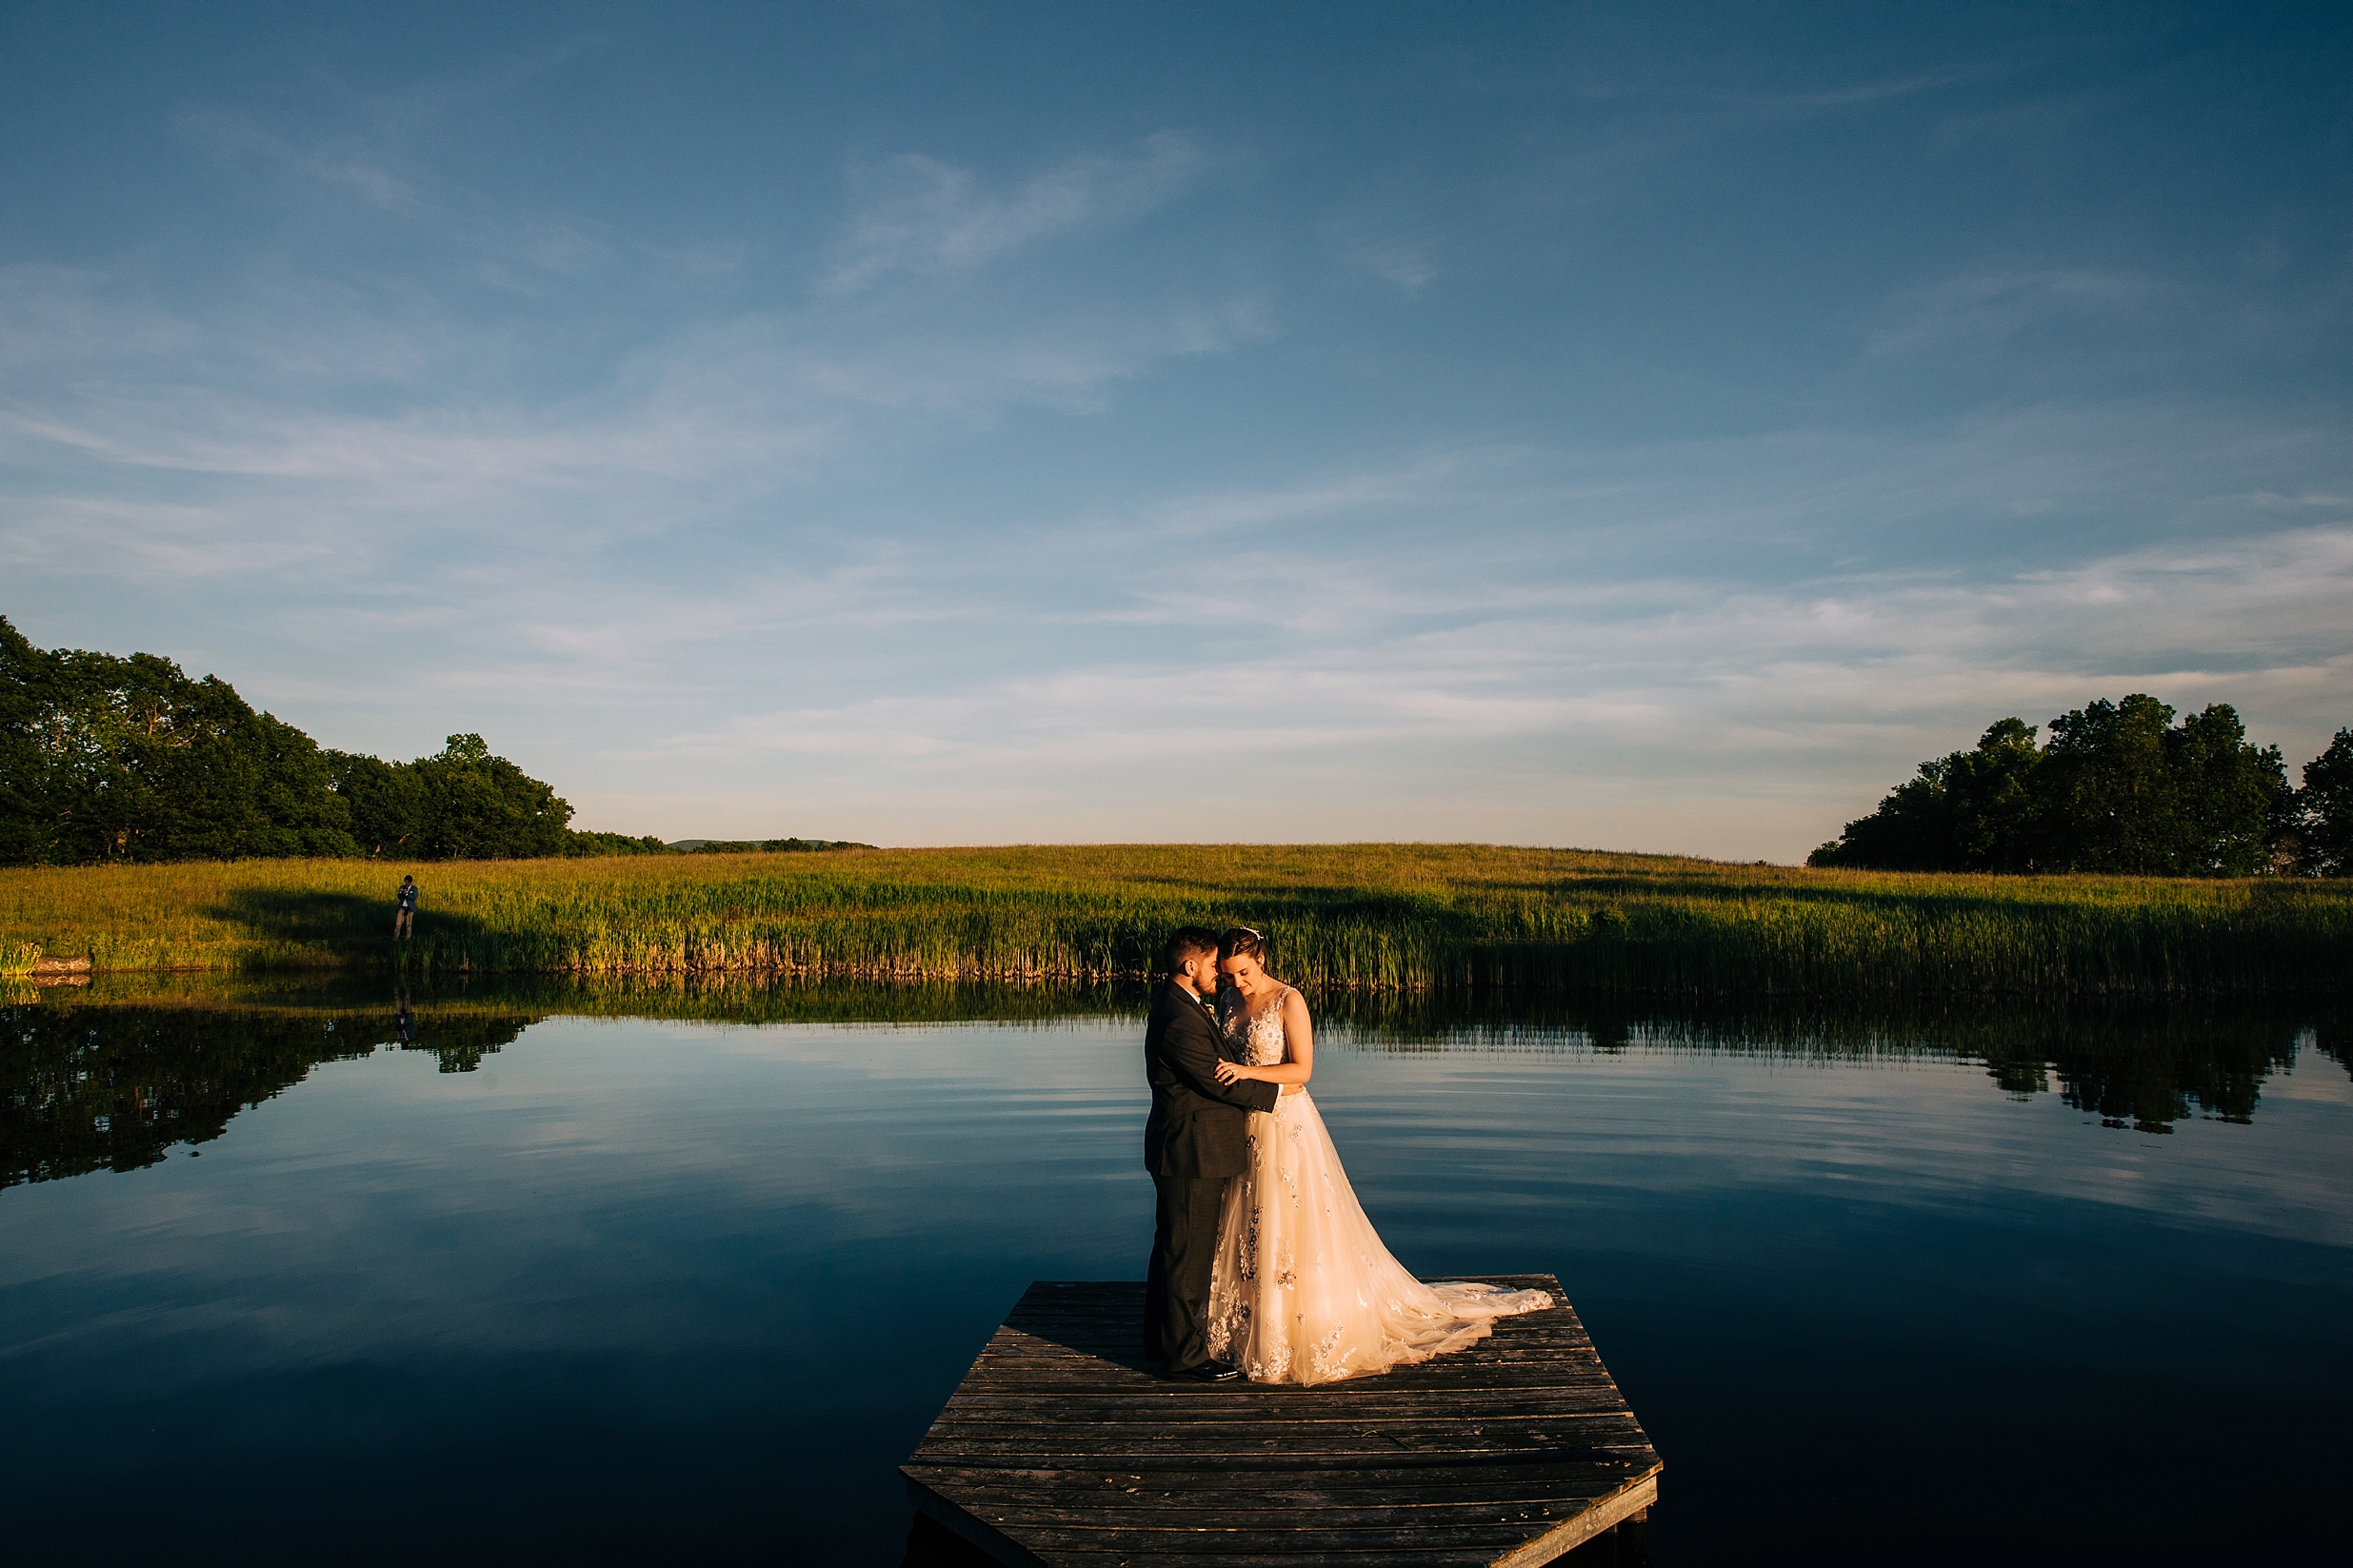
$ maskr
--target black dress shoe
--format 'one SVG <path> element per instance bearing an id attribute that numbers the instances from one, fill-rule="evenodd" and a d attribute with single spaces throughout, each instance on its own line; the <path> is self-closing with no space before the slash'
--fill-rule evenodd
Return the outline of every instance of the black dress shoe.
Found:
<path id="1" fill-rule="evenodd" d="M 1211 1383 L 1232 1380 L 1242 1376 L 1242 1369 L 1230 1363 L 1213 1360 L 1167 1374 L 1170 1379 Z"/>

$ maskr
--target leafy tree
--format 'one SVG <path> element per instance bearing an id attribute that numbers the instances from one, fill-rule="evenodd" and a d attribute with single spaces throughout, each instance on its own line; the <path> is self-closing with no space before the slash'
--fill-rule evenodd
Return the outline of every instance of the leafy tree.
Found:
<path id="1" fill-rule="evenodd" d="M 2272 851 L 2288 790 L 2279 750 L 2248 745 L 2240 718 L 2229 705 L 2212 705 L 2172 728 L 2173 708 L 2142 693 L 2115 705 L 2100 702 L 2052 722 L 2052 743 L 2044 761 L 2044 806 L 2037 833 L 2041 864 L 2049 869 L 2170 875 L 2255 875 L 2274 868 Z"/>
<path id="2" fill-rule="evenodd" d="M 419 860 L 668 851 L 659 841 L 571 833 L 569 804 L 473 734 L 451 736 L 440 754 L 403 764 L 321 748 L 304 732 L 249 705 L 217 676 L 195 680 L 160 656 L 39 649 L 0 616 L 0 863 L 73 863 L 250 857 L 393 855 Z"/>
<path id="3" fill-rule="evenodd" d="M 2021 872 L 2032 866 L 2027 847 L 2035 805 L 2032 784 L 2043 755 L 2035 744 L 2036 728 L 2012 716 L 1988 726 L 1972 753 L 1956 753 L 1947 759 L 1946 780 L 1953 867 Z"/>
<path id="4" fill-rule="evenodd" d="M 344 806 L 327 788 L 327 763 L 309 737 L 267 714 L 257 713 L 218 678 L 192 681 L 172 662 L 151 655 L 114 656 L 75 650 L 40 652 L 0 619 L 0 806 L 10 818 L 0 843 L 10 861 L 46 863 L 173 860 L 248 855 L 347 855 L 354 852 Z"/>
<path id="5" fill-rule="evenodd" d="M 330 770 L 330 787 L 348 804 L 353 836 L 361 853 L 369 856 L 422 857 L 427 816 L 423 792 L 413 771 L 406 764 L 387 763 L 375 757 L 332 751 L 327 753 Z"/>
<path id="6" fill-rule="evenodd" d="M 591 858 L 616 856 L 664 855 L 674 853 L 669 844 L 657 836 L 631 836 L 608 832 L 568 830 L 562 854 L 573 858 Z"/>
<path id="7" fill-rule="evenodd" d="M 1945 759 L 1921 764 L 1918 775 L 1889 793 L 1871 816 L 1849 823 L 1840 839 L 1824 844 L 1809 856 L 1808 864 L 1919 870 L 1952 869 L 1950 820 L 1944 789 Z"/>
<path id="8" fill-rule="evenodd" d="M 491 754 L 480 734 L 450 735 L 442 753 L 411 764 L 421 781 L 429 815 L 425 851 L 433 859 L 508 859 L 561 855 L 572 808 L 545 783 L 528 777 L 513 763 Z"/>
<path id="9" fill-rule="evenodd" d="M 2168 764 L 2178 794 L 2179 830 L 2178 873 L 2248 877 L 2275 870 L 2275 850 L 2292 815 L 2293 797 L 2279 747 L 2256 748 L 2245 742 L 2243 724 L 2230 705 L 2209 705 L 2201 713 L 2186 716 L 2165 738 Z"/>
<path id="10" fill-rule="evenodd" d="M 39 860 L 47 840 L 51 804 L 49 797 L 48 763 L 42 745 L 43 716 L 50 700 L 50 661 L 4 618 L 0 616 L 0 863 L 28 863 Z"/>
<path id="11" fill-rule="evenodd" d="M 1889 794 L 1871 817 L 1850 823 L 1842 838 L 1816 849 L 1808 863 L 1923 870 L 2030 869 L 2030 826 L 2034 808 L 2031 783 L 2042 755 L 2035 745 L 2035 728 L 2013 717 L 1989 725 L 1973 752 L 1955 752 L 1921 764 L 1917 776 Z"/>
<path id="12" fill-rule="evenodd" d="M 2353 728 L 2340 728 L 2328 748 L 2303 768 L 2303 786 L 2296 796 L 2298 823 L 2303 846 L 2303 868 L 2314 874 L 2332 877 L 2353 875 Z"/>
<path id="13" fill-rule="evenodd" d="M 442 753 L 405 764 L 387 764 L 373 758 L 335 754 L 335 788 L 350 804 L 354 834 L 366 853 L 419 860 L 534 858 L 568 853 L 570 806 L 547 784 L 529 777 L 511 761 L 492 755 L 480 734 L 450 735 Z"/>
<path id="14" fill-rule="evenodd" d="M 2054 720 L 2038 778 L 2034 861 L 2043 869 L 2159 874 L 2175 870 L 2181 835 L 2175 782 L 2167 765 L 2165 737 L 2175 710 L 2146 694 L 2133 694 L 2120 704 L 2099 701 Z"/>
<path id="15" fill-rule="evenodd" d="M 1871 816 L 1849 824 L 1841 838 L 1817 849 L 1808 863 L 1917 870 L 2097 871 L 2157 875 L 2254 875 L 2272 870 L 2297 813 L 2279 750 L 2252 746 L 2233 707 L 2216 704 L 2173 724 L 2174 709 L 2144 693 L 2114 703 L 2100 700 L 2051 721 L 2049 743 L 2038 750 L 2033 727 L 2013 717 L 1988 727 L 1976 748 L 1922 764 L 1917 777 L 1893 790 Z"/>

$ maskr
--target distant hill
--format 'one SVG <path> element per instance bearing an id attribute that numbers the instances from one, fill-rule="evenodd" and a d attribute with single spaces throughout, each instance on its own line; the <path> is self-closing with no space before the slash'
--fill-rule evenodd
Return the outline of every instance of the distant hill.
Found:
<path id="1" fill-rule="evenodd" d="M 873 844 L 855 842 L 789 838 L 762 841 L 725 841 L 703 839 L 685 839 L 668 842 L 670 850 L 687 853 L 795 853 L 876 848 Z"/>

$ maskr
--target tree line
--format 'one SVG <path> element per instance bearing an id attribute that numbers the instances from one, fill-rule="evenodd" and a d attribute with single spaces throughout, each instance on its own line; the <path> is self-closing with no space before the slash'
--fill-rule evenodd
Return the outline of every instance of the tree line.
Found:
<path id="1" fill-rule="evenodd" d="M 1939 871 L 2096 872 L 2171 876 L 2353 875 L 2353 729 L 2340 729 L 2324 752 L 2303 767 L 2301 787 L 2290 786 L 2280 748 L 2253 746 L 2234 707 L 2217 703 L 2175 721 L 2175 708 L 2143 693 L 2115 703 L 2101 700 L 2051 720 L 2047 741 L 2038 744 L 2037 728 L 2013 716 L 1990 724 L 1974 748 L 1922 763 L 1914 776 L 1809 857 L 1809 865 Z"/>
<path id="2" fill-rule="evenodd" d="M 0 616 L 0 864 L 71 864 L 249 858 L 394 856 L 413 861 L 671 853 L 660 838 L 572 830 L 570 804 L 473 734 L 452 735 L 439 754 L 401 763 L 321 747 L 305 732 L 249 705 L 220 678 L 190 679 L 174 662 L 153 655 L 39 649 Z M 799 847 L 816 841 L 775 841 Z"/>

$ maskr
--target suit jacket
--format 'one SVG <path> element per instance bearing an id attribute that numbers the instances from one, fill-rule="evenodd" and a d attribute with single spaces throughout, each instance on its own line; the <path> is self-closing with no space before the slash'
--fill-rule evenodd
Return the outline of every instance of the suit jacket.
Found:
<path id="1" fill-rule="evenodd" d="M 1145 1136 L 1146 1169 L 1158 1178 L 1207 1178 L 1238 1176 L 1247 1169 L 1246 1112 L 1273 1110 L 1282 1088 L 1277 1083 L 1250 1081 L 1220 1085 L 1213 1073 L 1221 1053 L 1215 1014 L 1187 989 L 1164 979 L 1154 1002 L 1145 1040 L 1145 1062 L 1152 1101 Z"/>

